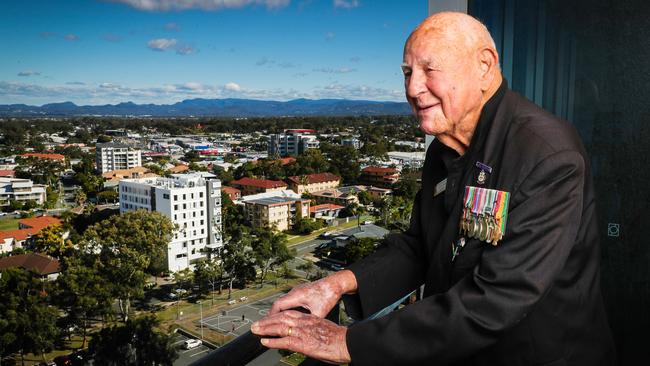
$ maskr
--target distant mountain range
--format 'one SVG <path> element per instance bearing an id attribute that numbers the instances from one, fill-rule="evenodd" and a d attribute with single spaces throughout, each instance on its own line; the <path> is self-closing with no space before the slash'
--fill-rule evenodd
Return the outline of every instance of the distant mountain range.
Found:
<path id="1" fill-rule="evenodd" d="M 411 113 L 410 108 L 407 103 L 399 102 L 386 102 L 339 99 L 298 99 L 285 102 L 244 99 L 188 99 L 174 104 L 166 105 L 125 103 L 90 106 L 78 106 L 72 102 L 54 103 L 41 106 L 30 106 L 23 104 L 0 105 L 0 116 L 9 117 L 62 117 L 85 116 L 119 116 L 196 117 L 252 117 L 275 116 L 317 116 L 406 115 Z"/>

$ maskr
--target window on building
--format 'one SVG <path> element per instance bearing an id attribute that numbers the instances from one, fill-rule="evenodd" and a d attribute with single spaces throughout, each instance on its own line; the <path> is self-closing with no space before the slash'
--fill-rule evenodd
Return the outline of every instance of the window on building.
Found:
<path id="1" fill-rule="evenodd" d="M 183 209 L 187 209 L 187 204 L 183 203 Z"/>
<path id="2" fill-rule="evenodd" d="M 183 200 L 186 200 L 186 194 L 183 194 Z"/>
<path id="3" fill-rule="evenodd" d="M 183 242 L 182 247 L 185 248 L 187 247 L 187 242 Z"/>
<path id="4" fill-rule="evenodd" d="M 170 195 L 168 194 L 163 194 L 163 199 L 169 199 L 170 197 Z"/>
<path id="5" fill-rule="evenodd" d="M 178 200 L 178 195 L 174 195 L 174 199 L 175 201 Z"/>
<path id="6" fill-rule="evenodd" d="M 191 193 L 191 199 L 194 199 L 194 193 Z"/>
<path id="7" fill-rule="evenodd" d="M 174 206 L 174 210 L 178 210 L 178 208 L 179 208 L 177 204 L 175 205 Z"/>
<path id="8" fill-rule="evenodd" d="M 203 192 L 200 192 L 199 195 L 200 198 L 203 198 Z"/>
<path id="9" fill-rule="evenodd" d="M 203 201 L 200 202 L 200 207 L 203 207 L 204 205 Z"/>
<path id="10" fill-rule="evenodd" d="M 193 213 L 192 211 L 192 216 L 195 217 L 196 217 L 196 211 L 194 211 Z"/>

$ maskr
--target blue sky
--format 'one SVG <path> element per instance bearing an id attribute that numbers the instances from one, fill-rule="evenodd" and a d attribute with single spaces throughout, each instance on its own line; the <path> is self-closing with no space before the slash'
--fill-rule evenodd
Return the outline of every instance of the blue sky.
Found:
<path id="1" fill-rule="evenodd" d="M 22 103 L 36 105 L 69 100 L 81 106 L 132 101 L 138 103 L 172 103 L 191 98 L 245 98 L 273 100 L 336 98 L 404 101 L 403 84 L 400 68 L 403 44 L 410 31 L 427 15 L 427 1 L 423 0 L 38 0 L 4 0 L 0 6 L 0 43 L 4 46 L 0 62 L 0 104 Z"/>

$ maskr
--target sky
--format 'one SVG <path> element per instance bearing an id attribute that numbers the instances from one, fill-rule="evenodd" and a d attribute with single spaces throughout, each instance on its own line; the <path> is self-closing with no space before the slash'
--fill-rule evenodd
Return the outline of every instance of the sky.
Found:
<path id="1" fill-rule="evenodd" d="M 0 5 L 0 104 L 26 104 L 33 105 L 69 101 L 79 105 L 115 104 L 123 102 L 168 104 L 195 98 L 245 98 L 265 100 L 277 100 L 337 98 L 388 101 L 405 101 L 401 68 L 403 44 L 409 34 L 427 15 L 427 0 L 3 0 Z"/>

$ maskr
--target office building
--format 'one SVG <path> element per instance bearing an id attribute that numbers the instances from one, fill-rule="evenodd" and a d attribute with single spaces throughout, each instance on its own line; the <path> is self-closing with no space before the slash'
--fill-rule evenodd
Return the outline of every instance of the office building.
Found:
<path id="1" fill-rule="evenodd" d="M 13 201 L 17 201 L 23 203 L 27 201 L 34 201 L 41 206 L 46 200 L 46 186 L 44 185 L 34 184 L 30 179 L 10 178 L 0 178 L 0 206 L 7 206 Z"/>

